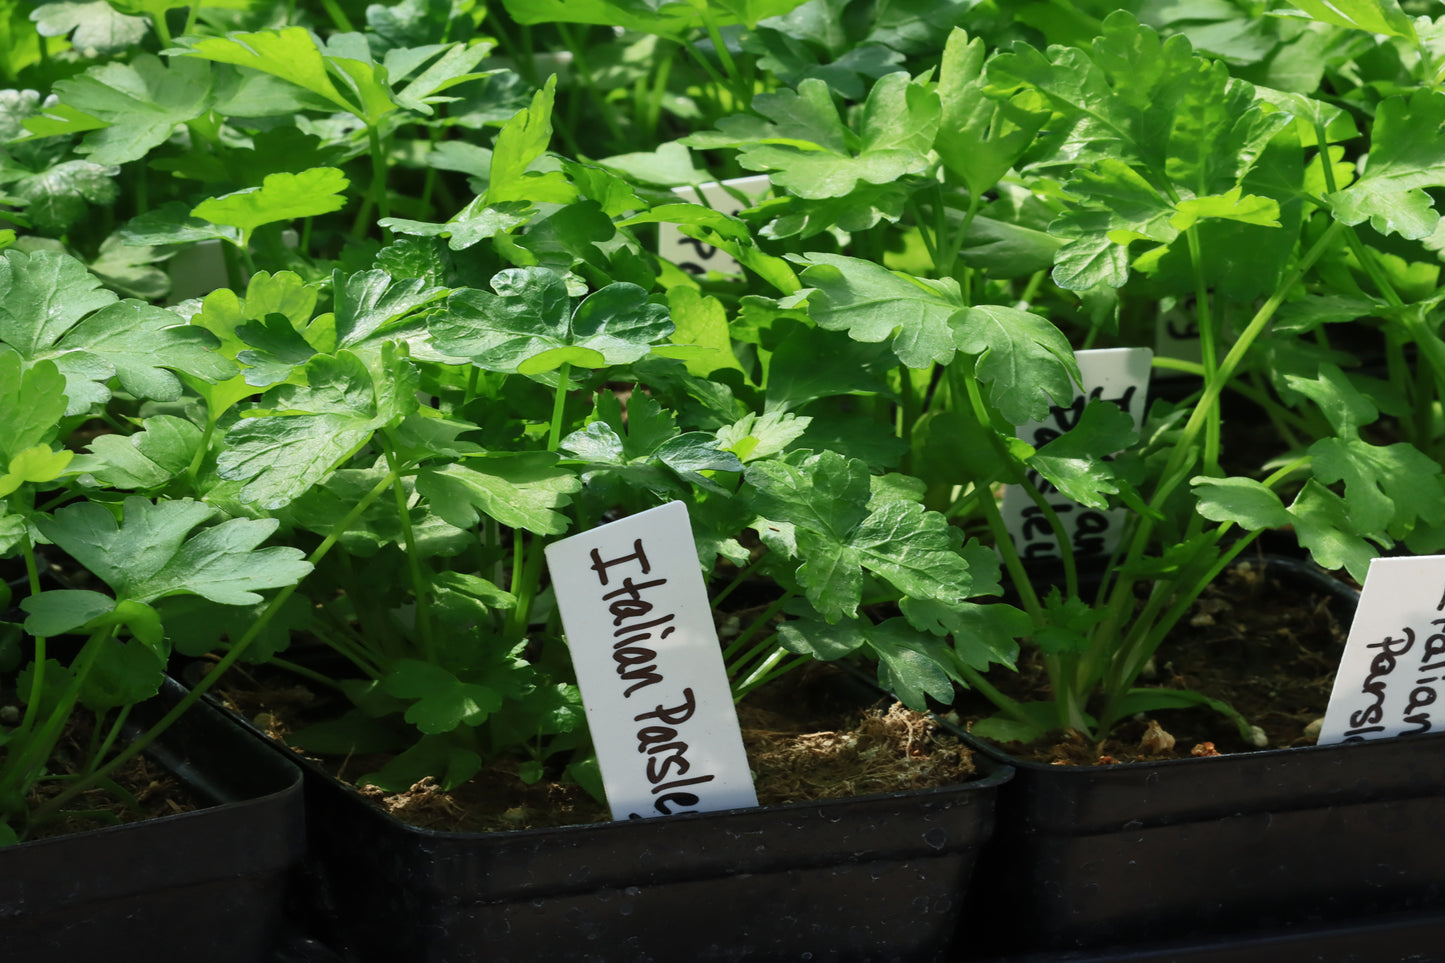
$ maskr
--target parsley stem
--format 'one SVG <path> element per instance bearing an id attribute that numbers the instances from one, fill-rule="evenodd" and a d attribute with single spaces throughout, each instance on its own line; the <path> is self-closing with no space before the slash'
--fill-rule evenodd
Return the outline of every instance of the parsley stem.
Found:
<path id="1" fill-rule="evenodd" d="M 34 654 L 30 693 L 20 726 L 11 736 L 17 745 L 22 744 L 28 735 L 33 731 L 44 691 L 47 653 L 47 637 L 35 636 L 34 641 Z M 33 543 L 26 531 L 21 537 L 22 554 L 26 570 L 30 596 L 38 595 L 41 590 Z"/>
<path id="2" fill-rule="evenodd" d="M 210 672 L 201 677 L 162 718 L 122 749 L 110 761 L 49 800 L 35 811 L 34 819 L 56 811 L 72 798 L 109 776 L 127 761 L 147 748 L 208 691 L 245 652 L 295 592 L 298 584 L 292 584 L 281 589 L 271 600 L 263 612 L 217 662 Z M 376 501 L 399 479 L 389 471 L 369 492 L 360 499 L 306 560 L 315 566 Z"/>
<path id="3" fill-rule="evenodd" d="M 331 19 L 339 32 L 346 33 L 351 33 L 355 32 L 354 28 L 349 19 L 336 0 L 321 0 L 322 7 Z"/>
<path id="4" fill-rule="evenodd" d="M 788 658 L 789 653 L 784 649 L 779 647 L 733 690 L 735 704 L 752 691 L 812 661 L 811 657 L 799 655 Z"/>
<path id="5" fill-rule="evenodd" d="M 1022 707 L 1021 703 L 1005 694 L 995 686 L 989 682 L 984 673 L 980 672 L 959 659 L 955 661 L 954 666 L 970 687 L 981 693 L 994 706 L 1006 714 L 1023 723 L 1031 729 L 1036 729 L 1038 723 Z"/>
<path id="6" fill-rule="evenodd" d="M 730 643 L 724 648 L 723 655 L 724 661 L 734 667 L 729 670 L 729 676 L 735 674 L 737 663 L 745 661 L 753 655 L 753 649 L 744 655 L 738 656 L 742 649 L 758 634 L 768 626 L 771 622 L 798 593 L 788 590 L 772 603 L 744 630 Z"/>
<path id="7" fill-rule="evenodd" d="M 540 539 L 534 540 L 530 546 L 526 546 L 524 532 L 520 529 L 514 529 L 514 558 L 520 559 L 525 558 L 525 564 L 518 569 L 514 569 L 515 574 L 511 590 L 517 601 L 505 630 L 507 642 L 519 641 L 525 638 L 531 621 L 531 610 L 540 582 L 544 558 L 543 545 Z"/>
<path id="8" fill-rule="evenodd" d="M 696 44 L 684 43 L 680 45 L 691 54 L 697 63 L 701 65 L 712 83 L 704 87 L 704 91 L 709 96 L 711 109 L 714 114 L 720 114 L 725 110 L 717 95 L 718 90 L 727 87 L 727 82 L 708 58 Z"/>
<path id="9" fill-rule="evenodd" d="M 383 429 L 381 433 L 383 454 L 391 474 L 399 480 L 392 487 L 415 597 L 414 622 L 418 639 L 424 658 L 430 662 L 436 662 L 436 656 L 431 615 L 431 602 L 430 581 L 423 569 L 416 547 L 414 530 L 411 521 L 407 495 L 401 483 L 402 471 L 399 467 L 395 444 L 390 429 Z"/>
<path id="10" fill-rule="evenodd" d="M 982 198 L 971 191 L 968 196 L 968 203 L 962 219 L 945 248 L 948 271 L 942 276 L 955 277 L 954 273 L 963 242 L 981 208 Z M 954 277 L 959 281 L 966 304 L 972 304 L 972 296 L 967 283 L 967 275 L 961 278 Z"/>
<path id="11" fill-rule="evenodd" d="M 351 663 L 358 669 L 373 679 L 379 679 L 383 674 L 376 662 L 368 641 L 347 623 L 329 609 L 324 606 L 319 609 L 318 618 L 325 618 L 327 623 L 324 627 L 313 623 L 311 631 L 314 636 Z M 268 661 L 282 667 L 287 667 L 284 661 L 272 655 Z"/>
<path id="12" fill-rule="evenodd" d="M 1106 690 L 1109 699 L 1100 724 L 1107 728 L 1123 716 L 1118 707 L 1140 672 L 1157 651 L 1165 638 L 1208 586 L 1262 533 L 1258 530 L 1244 533 L 1219 554 L 1206 571 L 1189 583 L 1184 591 L 1176 591 L 1170 597 L 1173 603 L 1163 615 L 1146 620 L 1141 618 L 1140 623 L 1146 630 L 1120 663 L 1113 682 Z M 1173 588 L 1178 589 L 1177 581 Z"/>
<path id="13" fill-rule="evenodd" d="M 1192 450 L 1193 443 L 1233 375 L 1289 293 L 1345 227 L 1339 222 L 1332 222 L 1301 259 L 1290 276 L 1259 309 L 1206 383 L 1203 392 L 1184 428 L 1161 475 L 1161 482 L 1149 504 L 1151 509 L 1158 510 L 1173 491 L 1183 480 L 1183 471 L 1193 459 Z M 1146 539 L 1150 525 L 1146 515 L 1140 527 Z"/>
<path id="14" fill-rule="evenodd" d="M 649 142 L 654 142 L 659 139 L 657 133 L 660 121 L 663 101 L 667 92 L 667 85 L 676 54 L 675 50 L 671 56 L 655 58 L 657 64 L 650 89 L 642 105 L 641 128 L 640 133 Z"/>
<path id="15" fill-rule="evenodd" d="M 908 201 L 908 207 L 913 216 L 915 225 L 927 253 L 934 266 L 935 276 L 941 276 L 942 268 L 938 248 L 938 243 L 941 238 L 937 237 L 927 224 L 922 211 L 915 198 L 910 197 Z M 935 201 L 936 209 L 942 206 L 941 200 Z"/>
<path id="16" fill-rule="evenodd" d="M 570 362 L 563 362 L 557 370 L 558 382 L 554 397 L 553 409 L 549 433 L 547 451 L 556 452 L 560 445 L 561 431 L 564 412 L 565 401 L 570 379 Z"/>
<path id="17" fill-rule="evenodd" d="M 1203 258 L 1197 225 L 1187 228 L 1186 233 L 1195 289 L 1195 305 L 1200 341 L 1202 363 L 1206 373 L 1206 380 L 1217 368 L 1217 332 L 1207 284 L 1204 277 Z M 1221 421 L 1219 406 L 1211 404 L 1205 431 L 1205 445 L 1203 468 L 1206 475 L 1220 474 L 1219 467 Z"/>
<path id="18" fill-rule="evenodd" d="M 736 101 L 733 107 L 736 112 L 745 112 L 751 107 L 751 91 L 744 86 L 744 81 L 714 19 L 705 5 L 701 10 L 703 24 L 718 56 L 720 62 L 729 81 L 729 85 Z"/>
<path id="19" fill-rule="evenodd" d="M 152 13 L 151 20 L 161 44 L 162 50 L 173 46 L 173 38 L 166 19 L 167 10 L 162 10 Z"/>
<path id="20" fill-rule="evenodd" d="M 133 704 L 128 704 L 121 707 L 108 729 L 104 738 L 96 748 L 87 767 L 89 769 L 95 768 L 109 752 L 122 730 L 133 708 Z M 102 721 L 97 717 L 97 725 Z"/>
<path id="21" fill-rule="evenodd" d="M 1152 536 L 1155 517 L 1175 489 L 1188 479 L 1195 457 L 1195 442 L 1209 415 L 1234 373 L 1287 296 L 1345 228 L 1341 222 L 1332 221 L 1298 262 L 1292 272 L 1259 309 L 1216 369 L 1206 380 L 1204 389 L 1170 454 L 1148 506 L 1149 511 L 1136 514 L 1135 528 L 1122 564 L 1114 568 L 1118 575 L 1105 608 L 1106 613 L 1092 632 L 1093 650 L 1116 651 L 1121 647 L 1114 640 L 1130 616 L 1134 599 L 1133 587 L 1138 578 L 1127 573 L 1136 571 Z"/>
<path id="22" fill-rule="evenodd" d="M 1043 624 L 1044 618 L 1041 604 L 1009 534 L 992 491 L 980 492 L 979 506 L 998 550 L 1024 605 L 1036 627 Z M 991 421 L 974 379 L 963 377 L 955 373 L 955 377 L 961 377 L 964 382 L 967 396 L 973 408 L 974 413 L 996 454 L 1008 467 L 1011 477 L 1004 480 L 1012 481 L 1021 476 L 1012 457 L 991 427 Z"/>
<path id="23" fill-rule="evenodd" d="M 745 566 L 740 568 L 737 573 L 724 588 L 714 595 L 710 602 L 710 607 L 715 610 L 739 587 L 744 584 L 747 579 L 762 563 L 767 555 L 760 555 L 756 560 L 752 560 Z"/>
<path id="24" fill-rule="evenodd" d="M 111 624 L 96 630 L 88 637 L 75 661 L 69 680 L 62 695 L 49 709 L 46 719 L 20 749 L 18 754 L 6 757 L 6 771 L 0 777 L 0 799 L 26 785 L 32 778 L 30 774 L 46 764 L 60 739 L 88 679 L 102 652 L 115 635 L 117 625 Z"/>
<path id="25" fill-rule="evenodd" d="M 199 491 L 199 472 L 210 449 L 210 445 L 220 414 L 211 412 L 208 405 L 206 423 L 196 451 L 187 467 L 187 476 L 193 491 Z"/>
<path id="26" fill-rule="evenodd" d="M 589 98 L 594 102 L 602 120 L 617 144 L 622 145 L 628 141 L 615 116 L 615 109 L 604 94 L 596 84 L 593 71 L 585 52 L 586 44 L 579 41 L 568 24 L 560 22 L 556 25 L 564 42 L 573 54 L 574 73 L 580 78 Z M 578 102 L 575 98 L 569 106 L 571 112 L 575 112 Z M 568 124 L 575 130 L 583 125 L 578 123 Z"/>
<path id="27" fill-rule="evenodd" d="M 342 686 L 330 677 L 322 673 L 301 664 L 272 655 L 267 661 L 271 664 L 283 670 L 334 690 L 342 691 Z M 379 673 L 372 676 L 378 677 Z"/>
<path id="28" fill-rule="evenodd" d="M 372 163 L 372 180 L 369 192 L 375 205 L 378 218 L 384 219 L 390 216 L 389 196 L 387 191 L 388 161 L 378 127 L 369 123 L 367 127 L 369 150 Z M 390 229 L 382 227 L 383 240 L 388 242 L 391 238 Z"/>

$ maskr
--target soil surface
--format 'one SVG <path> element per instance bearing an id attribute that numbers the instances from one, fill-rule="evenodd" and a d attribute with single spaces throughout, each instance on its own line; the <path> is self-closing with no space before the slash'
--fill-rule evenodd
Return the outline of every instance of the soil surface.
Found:
<path id="1" fill-rule="evenodd" d="M 1262 743 L 1247 741 L 1233 722 L 1210 708 L 1168 710 L 1124 722 L 1104 741 L 1091 741 L 1076 732 L 1060 732 L 1033 744 L 1005 743 L 1009 753 L 1039 762 L 1068 765 L 1098 765 L 1251 751 L 1313 744 L 1326 709 L 1351 617 L 1326 593 L 1302 589 L 1290 579 L 1267 573 L 1258 562 L 1235 566 L 1208 589 L 1157 651 L 1153 678 L 1140 678 L 1139 685 L 1194 690 L 1227 702 L 1263 733 Z M 1048 698 L 1047 679 L 1041 662 L 1028 662 L 1001 688 L 1018 699 Z M 993 714 L 993 708 L 971 696 L 960 707 L 959 716 L 967 723 Z"/>
<path id="2" fill-rule="evenodd" d="M 142 754 L 131 759 L 111 776 L 109 785 L 97 786 L 70 800 L 57 816 L 31 828 L 25 838 L 31 840 L 57 837 L 118 824 L 134 822 L 203 808 L 208 804 L 181 782 Z M 92 721 L 87 713 L 77 711 L 49 763 L 49 772 L 54 776 L 70 776 L 80 771 L 89 752 Z M 40 782 L 27 797 L 27 807 L 32 812 L 65 789 L 66 780 L 52 778 Z"/>
<path id="3" fill-rule="evenodd" d="M 760 804 L 765 805 L 944 786 L 968 780 L 974 773 L 971 751 L 927 716 L 897 704 L 872 706 L 845 684 L 837 669 L 821 664 L 804 668 L 748 696 L 737 710 Z M 360 789 L 380 806 L 410 824 L 431 829 L 474 832 L 558 826 L 610 821 L 609 810 L 573 782 L 544 780 L 529 786 L 518 777 L 516 761 L 503 757 L 461 786 L 444 792 L 429 778 L 398 794 L 371 787 Z M 239 677 L 218 685 L 231 706 L 278 739 L 306 724 L 326 699 L 300 683 Z M 375 758 L 314 759 L 344 780 L 377 769 L 383 760 Z"/>

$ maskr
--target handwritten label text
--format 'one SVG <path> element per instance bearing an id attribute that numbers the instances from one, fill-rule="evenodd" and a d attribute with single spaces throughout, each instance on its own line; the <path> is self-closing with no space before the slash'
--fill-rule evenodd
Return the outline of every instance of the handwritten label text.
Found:
<path id="1" fill-rule="evenodd" d="M 754 806 L 756 799 L 684 504 L 674 502 L 551 544 L 547 557 L 609 803 L 615 820 Z"/>

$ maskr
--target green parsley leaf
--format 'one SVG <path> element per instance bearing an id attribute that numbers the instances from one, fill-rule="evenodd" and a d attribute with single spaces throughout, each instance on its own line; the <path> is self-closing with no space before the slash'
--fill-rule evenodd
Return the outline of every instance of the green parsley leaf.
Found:
<path id="1" fill-rule="evenodd" d="M 1432 236 L 1441 218 L 1427 189 L 1445 186 L 1445 149 L 1441 145 L 1441 132 L 1445 127 L 1445 94 L 1433 90 L 1413 92 L 1407 101 L 1404 97 L 1389 97 L 1377 107 L 1365 170 L 1353 185 L 1325 196 L 1336 218 L 1352 226 L 1367 220 L 1382 234 L 1398 234 L 1411 240 Z"/>
<path id="2" fill-rule="evenodd" d="M 466 288 L 450 295 L 446 310 L 431 320 L 430 329 L 436 345 L 450 356 L 469 357 L 474 364 L 487 370 L 538 375 L 555 370 L 564 363 L 585 369 L 638 361 L 674 330 L 665 307 L 648 302 L 644 290 L 627 282 L 614 282 L 589 295 L 573 310 L 563 277 L 546 268 L 516 268 L 503 271 L 491 280 L 495 294 Z"/>
<path id="3" fill-rule="evenodd" d="M 212 90 L 210 65 L 193 60 L 173 59 L 167 65 L 151 54 L 140 54 L 127 63 L 113 63 L 94 67 L 79 76 L 56 83 L 54 89 L 62 104 L 95 119 L 104 126 L 87 134 L 77 151 L 99 165 L 119 165 L 138 160 L 169 138 L 176 126 L 192 121 L 210 109 Z"/>
<path id="4" fill-rule="evenodd" d="M 861 259 L 829 254 L 806 254 L 794 259 L 809 265 L 802 274 L 802 282 L 813 289 L 808 298 L 809 313 L 824 330 L 846 330 L 853 339 L 870 344 L 888 340 L 894 352 L 905 365 L 917 368 L 950 361 L 957 349 L 955 329 L 966 309 L 957 284 L 952 279 L 934 280 L 919 279 Z"/>
<path id="5" fill-rule="evenodd" d="M 960 351 L 978 356 L 975 370 L 977 379 L 990 385 L 988 400 L 1010 423 L 1017 425 L 1045 419 L 1051 405 L 1064 402 L 1072 396 L 1074 385 L 1082 381 L 1068 338 L 1047 320 L 1031 313 L 997 305 L 980 305 L 969 309 L 957 329 L 956 342 Z"/>
<path id="6" fill-rule="evenodd" d="M 941 514 L 925 511 L 917 502 L 887 501 L 870 511 L 871 488 L 865 463 L 830 452 L 800 452 L 788 457 L 757 462 L 747 467 L 745 477 L 754 490 L 746 497 L 762 520 L 761 527 L 787 525 L 803 562 L 796 575 L 810 603 L 829 622 L 857 615 L 865 570 L 882 577 L 906 596 L 960 601 L 970 594 L 969 565 L 954 545 L 954 533 Z"/>
<path id="7" fill-rule="evenodd" d="M 343 193 L 350 183 L 338 168 L 322 167 L 294 173 L 276 173 L 267 175 L 260 188 L 248 188 L 203 201 L 191 210 L 191 215 L 213 223 L 233 227 L 239 231 L 238 247 L 248 247 L 250 237 L 256 228 L 267 224 L 330 213 L 341 209 L 347 203 Z"/>
<path id="8" fill-rule="evenodd" d="M 566 531 L 570 523 L 560 510 L 571 504 L 570 495 L 581 490 L 581 482 L 572 471 L 558 466 L 558 457 L 554 452 L 497 453 L 471 457 L 436 468 L 425 468 L 417 475 L 417 490 L 440 517 L 459 528 L 468 529 L 476 527 L 482 513 L 511 528 L 525 529 L 542 535 L 556 535 Z"/>
<path id="9" fill-rule="evenodd" d="M 96 503 L 78 503 L 58 509 L 53 517 L 35 521 L 42 534 L 115 590 L 118 600 L 148 602 L 175 594 L 196 594 L 225 605 L 247 605 L 261 601 L 258 590 L 293 584 L 312 569 L 298 548 L 257 548 L 280 524 L 276 519 L 231 519 L 190 534 L 196 527 L 216 516 L 215 509 L 190 499 L 154 503 L 135 495 L 123 500 L 121 521 L 106 507 Z"/>

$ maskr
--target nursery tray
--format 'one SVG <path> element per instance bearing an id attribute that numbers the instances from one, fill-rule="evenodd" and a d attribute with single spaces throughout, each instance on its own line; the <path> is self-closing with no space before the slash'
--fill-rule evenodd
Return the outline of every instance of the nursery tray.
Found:
<path id="1" fill-rule="evenodd" d="M 1284 927 L 1307 927 L 1415 910 L 1445 910 L 1445 835 L 1445 733 L 1367 742 L 1262 751 L 1193 759 L 1097 766 L 1051 766 L 1016 758 L 981 740 L 976 747 L 1017 768 L 1017 775 L 1000 792 L 998 828 L 978 872 L 994 881 L 971 923 L 984 932 L 1006 918 L 1015 945 L 960 942 L 961 958 L 1034 950 L 1113 948 L 1147 940 L 1272 932 Z M 1273 560 L 1270 568 L 1289 583 L 1328 591 L 1347 609 L 1358 596 L 1296 562 Z"/>
<path id="2" fill-rule="evenodd" d="M 287 759 L 268 751 L 209 704 L 196 704 L 147 754 L 213 805 L 194 811 L 60 837 L 31 841 L 0 849 L 0 959 L 18 961 L 144 960 L 148 963 L 254 963 L 266 959 L 282 927 L 291 873 L 306 852 L 301 771 Z M 134 718 L 141 726 L 158 719 L 185 691 L 169 679 L 158 698 L 136 707 Z"/>
<path id="3" fill-rule="evenodd" d="M 955 930 L 978 850 L 992 828 L 995 795 L 1012 773 L 986 762 L 984 778 L 954 787 L 762 808 L 560 828 L 493 833 L 451 833 L 419 829 L 400 822 L 314 766 L 305 768 L 316 918 L 331 924 L 320 936 L 349 960 L 468 961 L 626 961 L 942 959 Z"/>
<path id="4" fill-rule="evenodd" d="M 1287 929 L 1246 938 L 1206 939 L 1138 945 L 1105 952 L 1067 952 L 998 958 L 990 963 L 1281 963 L 1399 963 L 1438 960 L 1445 942 L 1445 913 L 1401 913 L 1335 926 Z"/>

